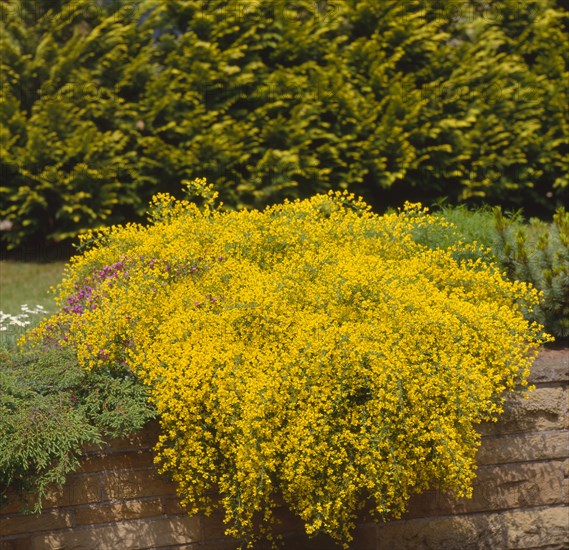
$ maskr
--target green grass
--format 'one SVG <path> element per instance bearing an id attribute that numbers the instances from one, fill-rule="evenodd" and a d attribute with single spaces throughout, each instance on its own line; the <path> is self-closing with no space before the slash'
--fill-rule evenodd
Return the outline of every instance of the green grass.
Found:
<path id="1" fill-rule="evenodd" d="M 58 284 L 61 280 L 65 262 L 35 263 L 8 261 L 0 261 L 0 309 L 6 313 L 14 314 L 19 312 L 21 304 L 36 305 L 41 305 L 51 310 L 55 309 L 54 296 L 49 291 L 50 287 Z"/>
<path id="2" fill-rule="evenodd" d="M 38 263 L 9 261 L 0 261 L 0 311 L 12 315 L 21 314 L 21 305 L 26 304 L 31 307 L 38 305 L 45 307 L 51 313 L 55 312 L 54 294 L 49 292 L 51 287 L 56 285 L 61 281 L 65 262 Z M 20 335 L 24 332 L 24 328 L 11 326 L 7 331 L 0 332 L 0 347 L 4 346 L 9 348 L 14 346 Z M 37 324 L 42 316 L 30 316 L 31 327 Z"/>

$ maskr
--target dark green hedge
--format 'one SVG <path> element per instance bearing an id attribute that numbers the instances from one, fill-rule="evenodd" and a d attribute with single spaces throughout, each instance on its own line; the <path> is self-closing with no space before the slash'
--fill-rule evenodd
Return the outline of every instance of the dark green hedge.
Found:
<path id="1" fill-rule="evenodd" d="M 350 188 L 378 207 L 398 203 L 404 198 L 428 201 L 446 195 L 452 202 L 484 200 L 548 215 L 569 197 L 568 57 L 569 53 L 568 13 L 559 0 L 441 2 L 432 0 L 237 1 L 175 0 L 17 0 L 2 6 L 0 59 L 2 67 L 0 218 L 14 221 L 14 230 L 1 233 L 6 244 L 16 247 L 31 239 L 64 240 L 86 228 L 140 217 L 150 196 L 160 190 L 178 191 L 181 180 L 205 176 L 216 183 L 226 204 L 231 207 L 260 206 L 290 197 L 302 197 L 331 188 Z"/>

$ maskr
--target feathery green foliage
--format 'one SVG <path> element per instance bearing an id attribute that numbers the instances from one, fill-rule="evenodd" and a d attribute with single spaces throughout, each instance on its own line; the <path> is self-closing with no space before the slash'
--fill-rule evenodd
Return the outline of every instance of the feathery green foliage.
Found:
<path id="1" fill-rule="evenodd" d="M 470 251 L 470 257 L 496 262 L 504 271 L 509 279 L 530 283 L 542 293 L 541 303 L 531 312 L 526 312 L 529 318 L 543 324 L 548 332 L 559 338 L 569 338 L 569 214 L 561 206 L 554 215 L 552 223 L 546 223 L 534 218 L 525 224 L 520 212 L 504 213 L 500 207 L 491 208 L 487 207 L 472 211 L 464 207 L 441 206 L 437 214 L 452 224 L 452 228 L 441 226 L 435 231 L 417 230 L 414 235 L 417 241 L 432 248 L 446 248 L 459 242 L 478 243 L 479 247 Z"/>
<path id="2" fill-rule="evenodd" d="M 41 352 L 10 352 L 0 349 L 0 506 L 8 487 L 32 492 L 36 495 L 35 510 L 39 510 L 51 484 L 63 484 L 66 476 L 79 466 L 78 458 L 84 444 L 102 444 L 105 438 L 122 436 L 140 430 L 148 420 L 154 417 L 154 411 L 147 402 L 146 389 L 127 371 L 104 369 L 88 372 L 79 366 L 75 358 L 65 350 L 53 349 Z"/>
<path id="3" fill-rule="evenodd" d="M 494 251 L 500 264 L 504 266 L 510 279 L 529 282 L 543 293 L 543 301 L 535 311 L 533 318 L 546 326 L 548 331 L 560 338 L 569 338 L 569 213 L 563 208 L 559 208 L 554 215 L 551 225 L 536 219 L 530 220 L 530 224 L 520 226 L 512 225 L 509 219 L 504 217 L 500 208 L 494 208 L 496 235 Z"/>

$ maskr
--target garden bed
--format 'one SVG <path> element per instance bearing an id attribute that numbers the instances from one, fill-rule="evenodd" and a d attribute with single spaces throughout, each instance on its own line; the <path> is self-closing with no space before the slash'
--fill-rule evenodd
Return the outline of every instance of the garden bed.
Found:
<path id="1" fill-rule="evenodd" d="M 408 511 L 402 519 L 385 523 L 375 523 L 362 516 L 357 525 L 351 547 L 363 550 L 446 549 L 562 549 L 569 545 L 567 509 L 569 465 L 569 348 L 550 348 L 542 351 L 532 368 L 529 382 L 537 387 L 527 398 L 514 393 L 507 399 L 504 413 L 499 422 L 482 425 L 483 442 L 477 456 L 478 470 L 472 499 L 456 499 L 431 491 L 412 497 Z M 179 506 L 174 485 L 158 474 L 152 463 L 151 449 L 158 436 L 157 423 L 150 423 L 143 431 L 129 438 L 116 439 L 102 449 L 86 448 L 78 471 L 70 476 L 62 489 L 51 493 L 40 515 L 21 514 L 21 502 L 14 502 L 0 511 L 0 548 L 4 550 L 29 549 L 70 549 L 145 548 L 162 549 L 181 548 L 228 549 L 239 548 L 239 543 L 225 535 L 221 514 L 189 517 Z M 283 535 L 283 548 L 304 549 L 335 548 L 333 541 L 325 536 L 308 539 L 301 523 L 283 507 L 276 515 L 281 521 L 274 532 Z"/>

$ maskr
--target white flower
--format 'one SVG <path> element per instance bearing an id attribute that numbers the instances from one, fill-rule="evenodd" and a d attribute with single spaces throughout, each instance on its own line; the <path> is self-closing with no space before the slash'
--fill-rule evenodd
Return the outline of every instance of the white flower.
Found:
<path id="1" fill-rule="evenodd" d="M 35 307 L 31 308 L 27 304 L 23 304 L 20 308 L 22 313 L 14 315 L 0 311 L 0 331 L 7 331 L 10 326 L 24 327 L 30 324 L 30 315 L 43 315 L 49 312 L 42 306 L 37 304 Z"/>

